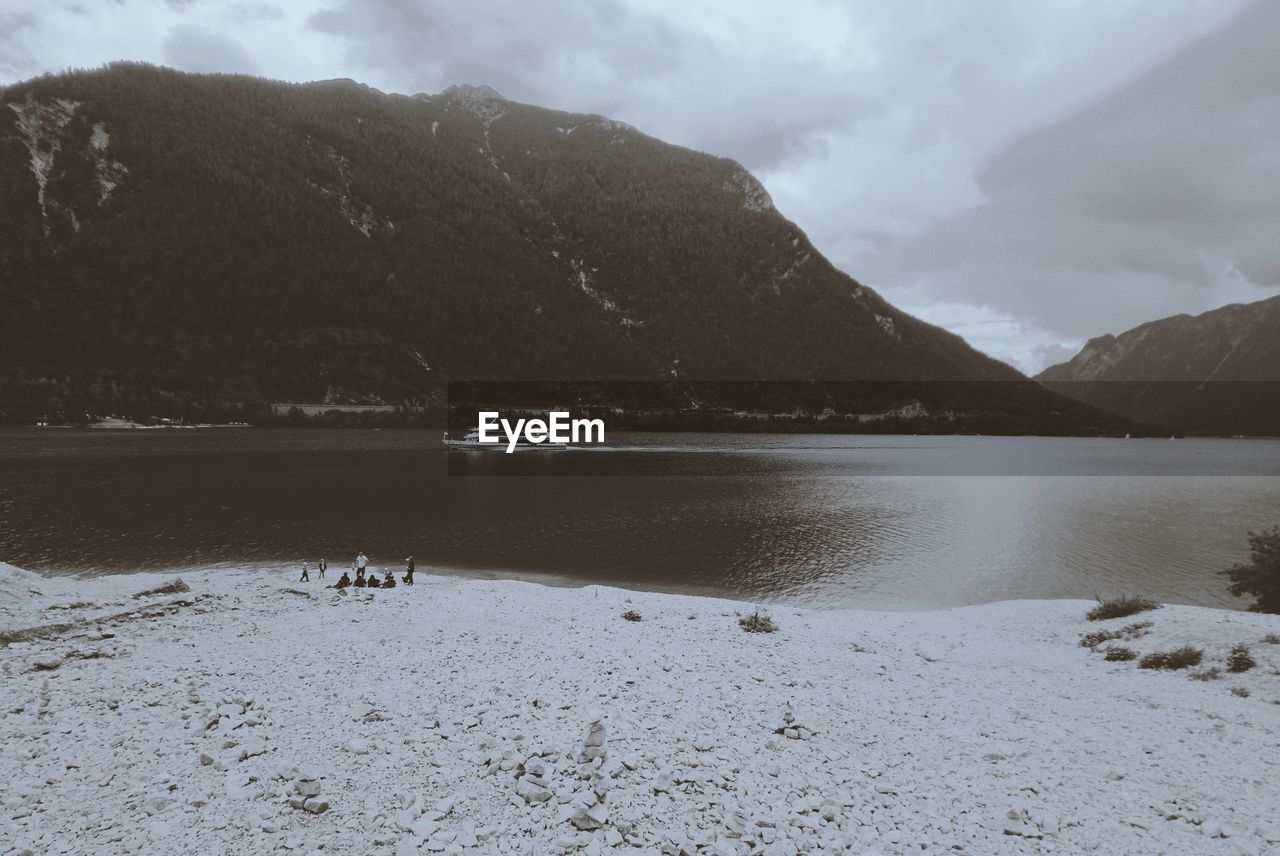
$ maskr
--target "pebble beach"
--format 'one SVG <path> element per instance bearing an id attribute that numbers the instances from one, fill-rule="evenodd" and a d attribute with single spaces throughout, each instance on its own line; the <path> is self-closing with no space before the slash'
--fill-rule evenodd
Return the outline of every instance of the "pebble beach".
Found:
<path id="1" fill-rule="evenodd" d="M 739 623 L 756 605 L 680 595 L 419 575 L 414 587 L 338 592 L 314 577 L 309 584 L 232 570 L 74 578 L 42 576 L 0 564 L 0 782 L 0 853 L 594 853 L 695 854 L 914 853 L 1263 853 L 1280 851 L 1280 643 L 1280 616 L 1170 605 L 1137 616 L 1152 623 L 1122 643 L 1141 654 L 1193 644 L 1204 650 L 1204 679 L 1112 661 L 1079 642 L 1084 633 L 1130 625 L 1134 618 L 1089 622 L 1085 601 L 1018 601 L 927 612 L 820 611 L 765 604 L 777 632 L 748 634 Z M 1257 665 L 1237 675 L 1222 667 L 1232 645 L 1247 644 Z"/>

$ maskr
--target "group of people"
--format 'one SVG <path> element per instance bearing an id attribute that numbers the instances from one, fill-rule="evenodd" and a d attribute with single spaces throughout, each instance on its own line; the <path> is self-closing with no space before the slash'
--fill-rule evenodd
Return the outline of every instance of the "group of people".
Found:
<path id="1" fill-rule="evenodd" d="M 323 579 L 327 568 L 327 561 L 323 558 L 319 560 L 317 567 L 319 579 Z M 301 576 L 298 582 L 308 582 L 310 579 L 309 575 L 308 564 L 304 563 Z"/>
<path id="2" fill-rule="evenodd" d="M 354 578 L 345 570 L 333 587 L 341 590 L 348 587 L 366 588 L 396 588 L 397 582 L 394 574 L 390 569 L 386 570 L 380 581 L 375 571 L 368 571 L 368 558 L 362 550 L 354 560 L 352 567 Z M 404 585 L 414 585 L 415 558 L 411 556 L 406 559 L 405 573 L 402 579 Z M 322 558 L 318 565 L 318 578 L 323 579 L 328 564 Z M 309 581 L 308 567 L 305 563 L 300 581 Z"/>

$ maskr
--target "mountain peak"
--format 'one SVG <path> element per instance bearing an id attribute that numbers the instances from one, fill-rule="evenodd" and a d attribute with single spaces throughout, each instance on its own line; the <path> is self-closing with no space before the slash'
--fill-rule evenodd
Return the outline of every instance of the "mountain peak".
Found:
<path id="1" fill-rule="evenodd" d="M 448 87 L 439 94 L 443 97 L 455 98 L 465 103 L 470 103 L 478 101 L 504 101 L 508 100 L 491 87 L 486 85 L 456 84 Z"/>
<path id="2" fill-rule="evenodd" d="M 486 85 L 478 85 L 463 84 L 450 86 L 441 92 L 439 97 L 457 104 L 464 110 L 478 118 L 488 127 L 490 123 L 505 114 L 509 102 L 494 89 Z"/>

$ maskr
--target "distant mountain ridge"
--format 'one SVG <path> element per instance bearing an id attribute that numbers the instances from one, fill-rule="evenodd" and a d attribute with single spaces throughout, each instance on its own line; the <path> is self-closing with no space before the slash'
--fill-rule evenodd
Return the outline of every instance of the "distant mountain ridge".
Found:
<path id="1" fill-rule="evenodd" d="M 1233 304 L 1195 316 L 1179 315 L 1146 323 L 1116 336 L 1108 335 L 1091 339 L 1074 358 L 1040 372 L 1036 379 L 1058 392 L 1130 417 L 1194 433 L 1233 434 L 1280 434 L 1280 330 L 1280 296 L 1249 304 Z"/>
<path id="2" fill-rule="evenodd" d="M 1043 381 L 1087 380 L 1154 381 L 1280 381 L 1280 295 L 1251 304 L 1232 304 L 1194 316 L 1182 314 L 1140 325 L 1118 336 L 1106 335 L 1091 339 L 1072 360 L 1047 368 L 1036 377 Z"/>
<path id="3" fill-rule="evenodd" d="M 240 76 L 187 74 L 141 64 L 117 64 L 101 70 L 42 77 L 0 91 L 0 369 L 0 418 L 27 419 L 44 408 L 141 413 L 192 401 L 203 410 L 246 399 L 383 403 L 421 400 L 448 379 L 1025 381 L 1016 371 L 972 349 L 960 338 L 907 315 L 830 264 L 740 164 L 654 140 L 622 122 L 513 103 L 485 86 L 454 86 L 437 95 L 391 96 L 348 80 L 287 84 Z"/>

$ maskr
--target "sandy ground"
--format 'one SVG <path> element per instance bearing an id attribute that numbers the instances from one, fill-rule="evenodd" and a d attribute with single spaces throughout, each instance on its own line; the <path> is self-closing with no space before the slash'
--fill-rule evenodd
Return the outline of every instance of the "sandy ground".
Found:
<path id="1" fill-rule="evenodd" d="M 1172 606 L 1126 619 L 1087 623 L 1085 601 L 1021 601 L 919 614 L 770 608 L 779 632 L 749 635 L 737 625 L 746 604 L 685 596 L 420 576 L 415 587 L 339 594 L 315 580 L 308 584 L 225 571 L 183 574 L 190 591 L 133 596 L 173 580 L 145 574 L 92 580 L 46 579 L 0 565 L 0 733 L 0 853 L 498 852 L 777 853 L 1280 853 L 1280 645 L 1260 641 L 1280 631 L 1280 617 Z M 1141 637 L 1119 643 L 1143 654 L 1193 642 L 1222 673 L 1213 681 L 1142 669 L 1079 646 L 1081 633 L 1151 620 Z M 1237 643 L 1248 644 L 1258 665 L 1241 675 L 1225 672 L 1225 655 Z"/>

